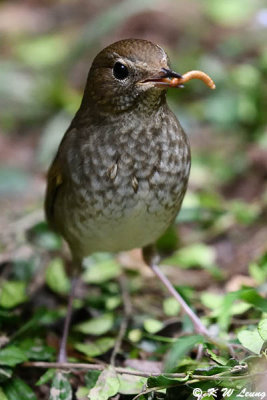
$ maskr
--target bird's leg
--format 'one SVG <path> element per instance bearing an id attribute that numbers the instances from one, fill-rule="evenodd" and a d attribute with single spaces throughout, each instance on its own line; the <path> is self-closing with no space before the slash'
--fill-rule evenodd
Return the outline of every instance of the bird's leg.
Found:
<path id="1" fill-rule="evenodd" d="M 209 333 L 205 326 L 204 326 L 199 318 L 188 305 L 182 297 L 175 289 L 174 287 L 166 276 L 160 269 L 157 265 L 151 265 L 151 268 L 153 271 L 162 282 L 170 293 L 171 293 L 180 305 L 184 313 L 188 315 L 188 316 L 191 320 L 194 326 L 196 332 L 203 335 L 209 336 Z"/>
<path id="2" fill-rule="evenodd" d="M 62 363 L 67 362 L 67 342 L 69 331 L 72 314 L 72 311 L 73 301 L 75 297 L 75 289 L 77 282 L 78 278 L 76 276 L 72 278 L 71 283 L 71 287 L 68 299 L 67 313 L 65 318 L 62 337 L 61 339 L 57 362 Z"/>
<path id="3" fill-rule="evenodd" d="M 143 257 L 146 262 L 151 268 L 155 274 L 162 282 L 170 293 L 177 301 L 180 305 L 184 313 L 188 315 L 194 326 L 196 332 L 203 335 L 209 337 L 210 335 L 207 329 L 203 324 L 199 318 L 188 305 L 179 293 L 177 292 L 172 284 L 162 271 L 160 269 L 158 265 L 159 259 L 154 250 L 152 246 L 148 246 L 143 249 Z"/>

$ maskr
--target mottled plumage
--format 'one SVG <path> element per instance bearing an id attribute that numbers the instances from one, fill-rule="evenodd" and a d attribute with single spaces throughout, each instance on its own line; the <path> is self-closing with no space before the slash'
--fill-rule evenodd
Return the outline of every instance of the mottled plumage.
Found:
<path id="1" fill-rule="evenodd" d="M 48 221 L 67 241 L 75 258 L 80 260 L 84 257 L 96 251 L 108 251 L 115 252 L 153 244 L 164 232 L 173 221 L 179 211 L 187 185 L 190 167 L 190 150 L 187 138 L 175 116 L 168 107 L 166 101 L 166 91 L 147 83 L 139 86 L 139 82 L 159 74 L 162 68 L 169 69 L 167 54 L 160 48 L 148 41 L 138 40 L 128 40 L 115 43 L 101 52 L 94 61 L 89 74 L 83 101 L 62 142 L 48 175 L 48 187 L 46 201 L 46 213 Z M 115 79 L 112 73 L 113 66 L 117 61 L 125 63 L 130 71 L 127 84 Z"/>

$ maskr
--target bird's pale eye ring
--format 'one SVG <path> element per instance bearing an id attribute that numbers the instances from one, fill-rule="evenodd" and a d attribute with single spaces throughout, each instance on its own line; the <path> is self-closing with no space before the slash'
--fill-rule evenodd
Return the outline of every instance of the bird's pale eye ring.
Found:
<path id="1" fill-rule="evenodd" d="M 113 74 L 115 78 L 119 80 L 123 80 L 127 78 L 129 74 L 129 71 L 126 65 L 125 65 L 120 62 L 116 62 L 114 65 L 113 70 Z"/>

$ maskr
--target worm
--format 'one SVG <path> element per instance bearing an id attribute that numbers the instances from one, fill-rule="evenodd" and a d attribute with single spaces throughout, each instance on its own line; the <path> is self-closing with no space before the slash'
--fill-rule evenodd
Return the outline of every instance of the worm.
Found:
<path id="1" fill-rule="evenodd" d="M 185 83 L 193 79 L 198 79 L 203 81 L 210 89 L 214 89 L 216 88 L 215 84 L 211 78 L 205 73 L 201 71 L 197 70 L 191 70 L 193 71 L 189 71 L 184 74 L 183 74 L 181 78 L 172 78 L 170 82 L 169 80 L 169 85 L 172 87 L 176 87 Z"/>

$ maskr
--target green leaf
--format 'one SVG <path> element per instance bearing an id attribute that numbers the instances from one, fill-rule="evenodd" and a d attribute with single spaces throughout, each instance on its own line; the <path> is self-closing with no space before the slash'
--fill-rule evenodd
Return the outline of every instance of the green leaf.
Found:
<path id="1" fill-rule="evenodd" d="M 218 320 L 220 328 L 225 331 L 227 330 L 230 322 L 231 315 L 239 314 L 247 311 L 248 307 L 242 302 L 235 304 L 233 303 L 239 299 L 244 300 L 246 303 L 251 304 L 258 308 L 260 308 L 263 312 L 265 307 L 267 308 L 267 301 L 260 296 L 255 289 L 244 289 L 233 292 L 231 292 L 225 295 L 221 306 L 219 310 L 219 316 Z"/>
<path id="2" fill-rule="evenodd" d="M 121 272 L 121 268 L 118 262 L 116 262 L 113 258 L 109 258 L 107 259 L 88 266 L 83 276 L 84 281 L 88 283 L 100 284 L 117 277 L 119 276 Z"/>
<path id="3" fill-rule="evenodd" d="M 61 318 L 65 315 L 64 310 L 49 310 L 43 307 L 41 307 L 36 311 L 32 318 L 28 320 L 25 324 L 20 325 L 16 332 L 13 333 L 13 338 L 17 338 L 22 335 L 24 335 L 27 333 L 28 337 L 30 337 L 30 331 L 35 330 L 37 326 L 44 325 L 50 325 L 60 318 Z"/>
<path id="4" fill-rule="evenodd" d="M 6 380 L 11 378 L 13 373 L 13 370 L 11 368 L 1 367 L 0 370 L 0 382 L 4 382 Z"/>
<path id="5" fill-rule="evenodd" d="M 234 301 L 239 298 L 239 292 L 231 292 L 227 294 L 224 297 L 221 308 L 220 308 L 218 321 L 220 328 L 224 331 L 226 331 L 230 323 L 230 320 L 232 308 Z"/>
<path id="6" fill-rule="evenodd" d="M 79 386 L 75 394 L 76 396 L 76 400 L 87 400 L 89 399 L 88 394 L 89 396 L 89 389 L 87 387 L 81 386 Z"/>
<path id="7" fill-rule="evenodd" d="M 234 316 L 235 315 L 239 315 L 244 313 L 248 311 L 251 307 L 251 305 L 247 303 L 242 301 L 239 301 L 232 305 L 232 309 L 230 310 L 230 314 Z"/>
<path id="8" fill-rule="evenodd" d="M 89 399 L 89 391 L 95 386 L 97 381 L 99 377 L 101 372 L 92 370 L 87 372 L 84 377 L 85 383 L 86 386 L 80 387 L 78 389 L 76 393 L 77 400 L 82 400 Z"/>
<path id="9" fill-rule="evenodd" d="M 20 348 L 24 353 L 26 355 L 27 359 L 31 360 L 48 361 L 52 359 L 55 353 L 55 349 L 51 347 L 44 345 L 40 339 L 36 338 L 34 339 L 28 338 L 20 342 Z"/>
<path id="10" fill-rule="evenodd" d="M 178 241 L 175 227 L 172 224 L 163 235 L 157 240 L 156 244 L 156 248 L 160 255 L 161 254 L 172 254 L 177 248 Z"/>
<path id="11" fill-rule="evenodd" d="M 27 354 L 28 359 L 32 360 L 41 361 L 39 360 L 46 361 L 50 361 L 52 360 L 54 355 L 55 355 L 55 349 L 51 347 L 42 345 L 40 344 L 41 345 L 36 345 L 30 348 L 26 351 L 26 356 Z"/>
<path id="12" fill-rule="evenodd" d="M 49 250 L 53 251 L 54 250 L 59 250 L 61 247 L 62 241 L 59 235 L 58 235 L 50 230 L 46 222 L 42 222 L 38 223 L 27 232 L 29 240 L 35 244 L 36 246 Z"/>
<path id="13" fill-rule="evenodd" d="M 26 283 L 22 281 L 4 281 L 1 288 L 0 299 L 0 305 L 4 308 L 12 308 L 26 301 L 27 300 L 26 291 Z"/>
<path id="14" fill-rule="evenodd" d="M 98 317 L 90 319 L 89 321 L 86 321 L 75 326 L 75 330 L 77 331 L 85 334 L 100 335 L 104 334 L 109 331 L 112 327 L 114 323 L 114 318 L 113 314 L 109 313 L 107 313 Z"/>
<path id="15" fill-rule="evenodd" d="M 215 250 L 210 246 L 208 246 L 202 243 L 195 243 L 195 244 L 185 247 L 179 250 L 171 257 L 164 261 L 167 264 L 169 264 L 181 266 L 187 268 L 198 266 L 204 268 L 208 268 L 214 265 L 215 260 L 216 256 Z"/>
<path id="16" fill-rule="evenodd" d="M 30 282 L 33 277 L 38 270 L 39 268 L 39 261 L 36 257 L 32 256 L 32 257 L 26 260 L 12 260 L 12 271 L 14 278 L 14 280 Z"/>
<path id="17" fill-rule="evenodd" d="M 116 296 L 110 296 L 106 298 L 105 303 L 105 308 L 110 311 L 116 309 L 121 303 L 121 298 L 122 297 L 114 295 Z"/>
<path id="18" fill-rule="evenodd" d="M 258 325 L 258 331 L 262 339 L 266 341 L 267 339 L 267 318 L 266 318 L 262 320 L 261 320 Z"/>
<path id="19" fill-rule="evenodd" d="M 164 375 L 160 375 L 160 376 L 148 378 L 147 383 L 148 388 L 159 387 L 166 388 L 178 385 L 179 382 L 182 382 L 188 380 L 189 375 L 184 378 L 170 378 Z"/>
<path id="20" fill-rule="evenodd" d="M 248 330 L 243 330 L 238 333 L 237 337 L 241 344 L 248 349 L 253 352 L 257 354 L 259 354 L 261 351 L 264 341 L 257 330 L 256 329 L 252 331 Z"/>
<path id="21" fill-rule="evenodd" d="M 179 362 L 196 344 L 203 343 L 203 337 L 200 335 L 193 335 L 191 336 L 187 336 L 179 338 L 171 347 L 169 351 L 165 362 L 164 371 L 166 372 L 170 372 L 177 367 Z"/>
<path id="22" fill-rule="evenodd" d="M 205 290 L 205 292 L 201 294 L 201 302 L 208 308 L 215 310 L 221 307 L 223 302 L 223 295 L 220 294 L 207 292 Z"/>
<path id="23" fill-rule="evenodd" d="M 89 357 L 95 357 L 105 353 L 113 347 L 115 343 L 115 339 L 110 337 L 105 337 L 97 340 L 93 342 L 81 343 L 76 343 L 74 346 L 77 350 L 83 353 Z"/>
<path id="24" fill-rule="evenodd" d="M 5 321 L 7 322 L 14 321 L 15 318 L 16 320 L 17 315 L 15 310 L 5 310 L 0 308 L 0 323 L 3 323 Z"/>
<path id="25" fill-rule="evenodd" d="M 72 395 L 72 389 L 70 384 L 65 373 L 61 372 L 57 372 L 53 380 L 50 391 L 50 395 L 49 400 L 72 400 L 73 396 Z"/>
<path id="26" fill-rule="evenodd" d="M 224 300 L 225 299 L 222 295 L 221 300 L 222 301 L 216 301 L 216 297 L 214 297 L 214 299 L 213 304 L 211 304 L 213 297 L 212 295 L 209 299 L 208 298 L 209 293 L 207 293 L 200 297 L 202 301 L 205 306 L 210 308 L 214 310 L 212 312 L 210 315 L 212 318 L 217 317 L 222 317 L 226 322 L 226 318 L 230 319 L 230 316 L 242 314 L 252 307 L 251 306 L 251 305 L 243 301 L 239 301 L 232 304 L 232 306 L 227 309 L 227 313 L 224 314 L 225 306 L 225 304 L 231 304 L 229 303 L 225 303 Z M 207 302 L 207 298 L 209 302 L 209 306 Z"/>
<path id="27" fill-rule="evenodd" d="M 11 367 L 23 362 L 27 361 L 27 357 L 25 353 L 18 347 L 14 346 L 8 346 L 1 350 L 0 351 L 0 365 L 4 365 L 9 366 Z"/>
<path id="28" fill-rule="evenodd" d="M 8 400 L 8 399 L 4 393 L 1 387 L 0 388 L 0 400 Z"/>
<path id="29" fill-rule="evenodd" d="M 4 392 L 8 400 L 37 400 L 36 396 L 32 390 L 25 382 L 18 378 L 14 378 L 6 383 L 7 384 L 3 385 Z M 23 398 L 22 396 L 23 393 Z"/>
<path id="30" fill-rule="evenodd" d="M 164 299 L 163 303 L 163 307 L 164 313 L 168 316 L 175 316 L 179 313 L 180 309 L 180 306 L 176 299 L 172 297 L 167 297 L 169 298 Z"/>
<path id="31" fill-rule="evenodd" d="M 112 396 L 116 395 L 118 393 L 120 385 L 120 382 L 118 378 L 114 368 L 110 366 L 106 369 L 100 374 L 95 386 L 95 387 L 90 390 L 89 397 L 90 400 L 107 400 Z"/>
<path id="32" fill-rule="evenodd" d="M 142 331 L 139 329 L 133 329 L 129 331 L 128 336 L 129 340 L 135 343 L 139 342 L 141 340 L 142 336 Z"/>
<path id="33" fill-rule="evenodd" d="M 46 270 L 46 282 L 50 289 L 57 293 L 62 294 L 66 294 L 69 292 L 70 288 L 70 283 L 69 278 L 68 278 L 64 268 L 63 260 L 59 258 L 54 258 L 49 264 Z"/>
<path id="34" fill-rule="evenodd" d="M 240 298 L 248 303 L 253 305 L 261 311 L 266 312 L 267 312 L 267 300 L 265 299 L 261 296 L 258 293 L 255 289 L 245 289 L 241 291 L 241 293 Z"/>
<path id="35" fill-rule="evenodd" d="M 198 375 L 209 376 L 224 372 L 231 369 L 231 367 L 230 366 L 216 365 L 215 366 L 211 366 L 206 368 L 198 368 L 193 372 Z M 214 357 L 213 359 L 215 359 Z"/>
<path id="36" fill-rule="evenodd" d="M 267 267 L 262 266 L 257 263 L 254 262 L 249 265 L 249 272 L 252 278 L 259 284 L 260 284 L 264 283 L 267 279 Z M 267 263 L 266 264 L 267 266 Z"/>
<path id="37" fill-rule="evenodd" d="M 229 204 L 231 213 L 233 213 L 238 222 L 244 224 L 251 224 L 258 216 L 260 211 L 259 207 L 254 204 L 247 203 L 239 200 L 234 200 Z"/>
<path id="38" fill-rule="evenodd" d="M 42 315 L 40 319 L 40 325 L 48 326 L 54 323 L 59 319 L 65 317 L 65 311 L 60 309 L 55 309 L 51 310 L 43 308 L 40 310 L 42 311 Z"/>
<path id="39" fill-rule="evenodd" d="M 125 374 L 120 374 L 118 375 L 119 383 L 119 393 L 122 394 L 126 395 L 137 394 L 141 392 L 143 388 L 143 387 L 146 383 L 147 379 L 143 377 L 136 376 Z"/>
<path id="40" fill-rule="evenodd" d="M 206 348 L 206 352 L 209 354 L 210 358 L 216 362 L 218 364 L 222 366 L 225 366 L 227 364 L 227 360 L 223 357 L 216 354 L 210 349 L 208 348 Z"/>
<path id="41" fill-rule="evenodd" d="M 91 370 L 93 371 L 88 371 L 84 377 L 85 383 L 87 389 L 90 389 L 94 387 L 100 374 L 100 371 L 95 371 Z"/>
<path id="42" fill-rule="evenodd" d="M 35 385 L 38 386 L 40 386 L 48 382 L 54 378 L 56 371 L 56 369 L 51 369 L 53 368 L 49 369 L 39 378 Z"/>
<path id="43" fill-rule="evenodd" d="M 149 318 L 144 321 L 144 327 L 147 332 L 152 334 L 157 332 L 162 329 L 164 325 L 163 324 L 162 322 L 155 319 Z"/>

